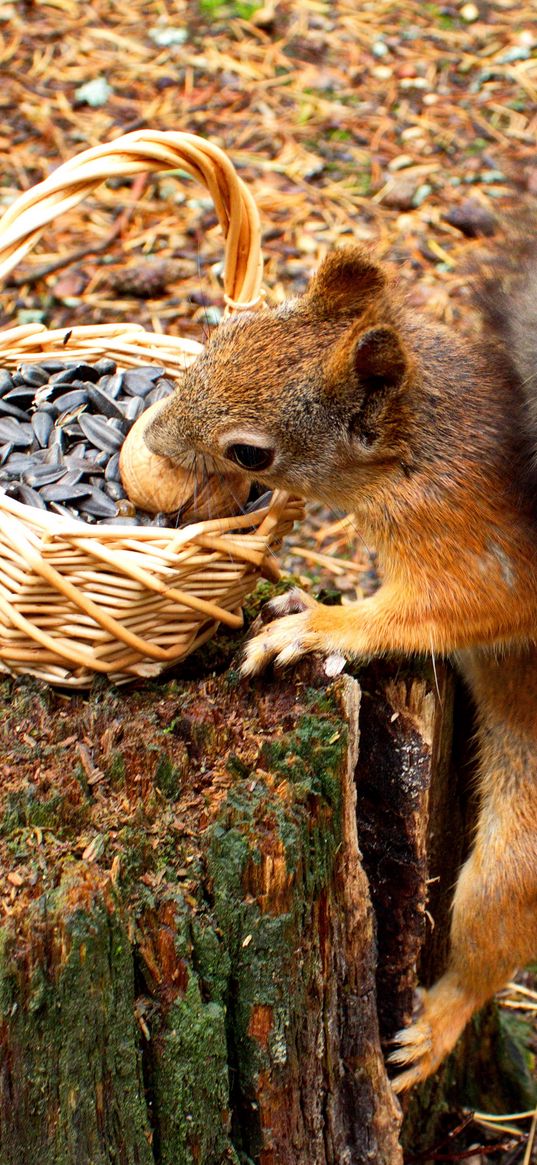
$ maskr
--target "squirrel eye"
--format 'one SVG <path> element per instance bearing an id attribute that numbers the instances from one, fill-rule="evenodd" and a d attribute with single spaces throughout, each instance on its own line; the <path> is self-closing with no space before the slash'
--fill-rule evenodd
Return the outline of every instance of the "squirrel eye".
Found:
<path id="1" fill-rule="evenodd" d="M 225 452 L 226 457 L 240 467 L 249 471 L 260 471 L 268 469 L 271 465 L 274 459 L 274 450 L 270 448 L 265 448 L 253 445 L 243 444 L 233 444 L 228 447 Z"/>

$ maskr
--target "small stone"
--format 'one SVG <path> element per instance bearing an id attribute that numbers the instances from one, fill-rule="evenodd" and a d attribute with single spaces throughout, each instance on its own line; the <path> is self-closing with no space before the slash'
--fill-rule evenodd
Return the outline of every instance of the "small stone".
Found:
<path id="1" fill-rule="evenodd" d="M 165 260 L 155 260 L 146 262 L 139 262 L 135 265 L 109 274 L 107 281 L 108 285 L 119 294 L 145 299 L 156 298 L 164 294 L 173 277 L 173 269 L 170 263 Z"/>
<path id="2" fill-rule="evenodd" d="M 159 47 L 170 47 L 184 44 L 188 37 L 188 30 L 184 27 L 177 27 L 166 25 L 158 25 L 149 30 L 148 34 L 152 41 Z"/>
<path id="3" fill-rule="evenodd" d="M 381 80 L 388 80 L 392 77 L 393 73 L 393 69 L 386 65 L 380 65 L 374 67 L 371 71 L 372 75 Z"/>
<path id="4" fill-rule="evenodd" d="M 412 202 L 412 207 L 419 207 L 433 191 L 433 187 L 427 183 L 419 185 L 413 197 Z"/>
<path id="5" fill-rule="evenodd" d="M 406 154 L 399 154 L 388 163 L 388 170 L 393 173 L 406 168 L 414 164 L 414 159 L 412 155 Z"/>
<path id="6" fill-rule="evenodd" d="M 397 66 L 396 73 L 399 78 L 408 78 L 416 76 L 416 67 L 414 63 L 408 62 L 404 62 Z"/>
<path id="7" fill-rule="evenodd" d="M 472 23 L 478 20 L 480 15 L 478 7 L 472 3 L 465 3 L 460 10 L 460 17 L 467 23 Z"/>
<path id="8" fill-rule="evenodd" d="M 506 64 L 529 59 L 531 54 L 530 47 L 523 45 L 510 47 L 496 59 L 498 64 Z"/>
<path id="9" fill-rule="evenodd" d="M 390 208 L 402 210 L 408 210 L 412 208 L 414 204 L 413 200 L 420 184 L 419 179 L 415 174 L 406 173 L 404 172 L 390 176 L 382 200 L 384 205 Z"/>
<path id="10" fill-rule="evenodd" d="M 93 79 L 75 90 L 75 98 L 77 103 L 82 104 L 86 104 L 93 108 L 98 108 L 105 105 L 112 90 L 105 77 L 101 76 Z"/>
<path id="11" fill-rule="evenodd" d="M 461 233 L 470 238 L 494 236 L 496 228 L 496 220 L 490 210 L 475 199 L 469 198 L 460 203 L 451 207 L 445 212 L 443 217 L 449 224 L 457 228 Z"/>
<path id="12" fill-rule="evenodd" d="M 429 88 L 429 83 L 425 78 L 416 76 L 417 77 L 412 77 L 402 78 L 400 82 L 400 86 L 402 90 L 419 89 L 425 90 Z"/>

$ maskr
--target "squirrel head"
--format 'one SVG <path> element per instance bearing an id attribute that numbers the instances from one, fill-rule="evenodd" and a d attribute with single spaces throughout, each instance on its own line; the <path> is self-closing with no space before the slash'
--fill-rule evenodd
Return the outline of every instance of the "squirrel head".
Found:
<path id="1" fill-rule="evenodd" d="M 304 295 L 277 308 L 239 314 L 218 327 L 204 351 L 187 370 L 183 381 L 145 433 L 150 450 L 175 460 L 191 449 L 242 469 L 247 475 L 270 486 L 347 508 L 350 497 L 400 468 L 406 457 L 407 390 L 414 371 L 398 326 L 399 308 L 384 271 L 357 246 L 336 250 L 324 260 Z"/>

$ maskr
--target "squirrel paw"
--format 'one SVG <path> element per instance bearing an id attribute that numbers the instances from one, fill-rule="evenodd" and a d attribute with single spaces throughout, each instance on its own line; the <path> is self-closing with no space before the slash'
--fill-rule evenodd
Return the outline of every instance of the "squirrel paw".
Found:
<path id="1" fill-rule="evenodd" d="M 407 1028 L 399 1032 L 394 1038 L 395 1050 L 387 1057 L 390 1063 L 404 1066 L 404 1070 L 392 1080 L 392 1087 L 399 1093 L 424 1080 L 436 1070 L 455 1044 L 476 1006 L 476 1002 L 460 987 L 455 983 L 450 973 L 446 973 L 430 991 L 419 990 L 415 1021 Z"/>
<path id="2" fill-rule="evenodd" d="M 332 652 L 324 633 L 315 629 L 315 617 L 317 610 L 325 610 L 314 598 L 297 588 L 296 587 L 266 604 L 261 615 L 254 625 L 255 636 L 246 644 L 241 671 L 245 675 L 257 673 L 273 661 L 276 667 L 283 667 L 296 661 L 304 654 L 314 651 L 329 653 L 325 665 L 328 675 L 336 675 L 345 663 L 343 656 Z M 266 619 L 278 616 L 275 620 L 267 624 Z"/>
<path id="3" fill-rule="evenodd" d="M 262 632 L 258 634 L 246 644 L 241 670 L 244 675 L 255 674 L 272 662 L 280 668 L 296 661 L 305 653 L 315 650 L 318 646 L 314 636 L 308 630 L 310 615 L 309 610 L 281 618 L 265 626 Z"/>

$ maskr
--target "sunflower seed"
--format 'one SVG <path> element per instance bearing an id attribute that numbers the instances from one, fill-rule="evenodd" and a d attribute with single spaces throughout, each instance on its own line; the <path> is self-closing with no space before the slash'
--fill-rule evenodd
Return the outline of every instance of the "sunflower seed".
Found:
<path id="1" fill-rule="evenodd" d="M 48 443 L 48 449 L 51 450 L 57 449 L 62 454 L 66 445 L 66 437 L 63 429 L 55 426 L 51 431 Z"/>
<path id="2" fill-rule="evenodd" d="M 24 504 L 45 510 L 47 509 L 45 501 L 39 493 L 28 485 L 23 482 L 13 482 L 8 487 L 6 491 L 9 495 Z"/>
<path id="3" fill-rule="evenodd" d="M 40 367 L 46 371 L 49 376 L 59 371 L 65 370 L 68 365 L 63 361 L 51 358 L 40 361 Z"/>
<path id="4" fill-rule="evenodd" d="M 13 388 L 13 380 L 11 375 L 7 369 L 0 368 L 0 396 L 2 396 Z"/>
<path id="5" fill-rule="evenodd" d="M 119 466 L 119 452 L 111 456 L 106 466 L 104 473 L 105 480 L 110 481 L 120 481 Z"/>
<path id="6" fill-rule="evenodd" d="M 34 405 L 39 408 L 47 406 L 50 409 L 54 407 L 49 400 L 53 393 L 53 388 L 50 383 L 36 390 L 34 397 Z"/>
<path id="7" fill-rule="evenodd" d="M 98 518 L 112 517 L 116 516 L 116 502 L 98 489 L 94 488 L 90 490 L 90 495 L 80 503 L 79 508 L 81 512 L 89 514 Z"/>
<path id="8" fill-rule="evenodd" d="M 265 508 L 269 503 L 272 495 L 271 491 L 267 491 L 256 498 L 247 505 L 244 512 L 249 513 Z"/>
<path id="9" fill-rule="evenodd" d="M 81 362 L 73 365 L 66 370 L 65 382 L 84 381 L 88 381 L 95 384 L 99 378 L 99 373 L 94 366 Z M 63 374 L 59 372 L 50 378 L 51 383 L 58 383 L 56 376 L 60 378 Z"/>
<path id="10" fill-rule="evenodd" d="M 127 526 L 139 526 L 140 523 L 138 518 L 127 516 L 117 516 L 119 517 L 105 518 L 100 520 L 97 524 L 100 525 Z"/>
<path id="11" fill-rule="evenodd" d="M 35 389 L 27 385 L 23 385 L 18 387 L 14 387 L 4 395 L 4 400 L 14 404 L 23 405 L 25 401 L 28 402 L 28 407 L 33 401 Z"/>
<path id="12" fill-rule="evenodd" d="M 98 386 L 89 386 L 87 393 L 88 399 L 96 408 L 99 413 L 109 418 L 119 418 L 123 420 L 125 415 L 120 407 L 113 398 L 110 398 L 106 393 L 102 392 Z"/>
<path id="13" fill-rule="evenodd" d="M 34 466 L 34 455 L 30 455 L 14 452 L 9 456 L 9 470 L 14 476 L 21 474 L 30 469 Z"/>
<path id="14" fill-rule="evenodd" d="M 40 447 L 44 448 L 47 446 L 53 427 L 53 420 L 49 413 L 38 411 L 31 416 L 31 425 L 37 441 Z"/>
<path id="15" fill-rule="evenodd" d="M 104 488 L 105 493 L 112 499 L 117 502 L 121 499 L 125 499 L 126 495 L 124 489 L 119 481 L 106 481 Z"/>
<path id="16" fill-rule="evenodd" d="M 66 385 L 71 384 L 74 380 L 78 378 L 78 373 L 76 364 L 70 366 L 66 366 L 49 376 L 49 384 L 53 387 L 64 384 Z"/>
<path id="17" fill-rule="evenodd" d="M 46 485 L 40 488 L 41 497 L 48 502 L 67 502 L 85 498 L 89 496 L 92 491 L 92 487 L 87 484 L 65 484 L 62 480 Z"/>
<path id="18" fill-rule="evenodd" d="M 107 375 L 102 378 L 100 382 L 101 391 L 105 392 L 109 397 L 115 399 L 119 394 L 123 386 L 123 378 L 124 374 L 121 372 L 117 372 L 112 375 Z"/>
<path id="19" fill-rule="evenodd" d="M 13 417 L 26 422 L 27 420 L 27 413 L 18 406 L 6 400 L 6 398 L 0 398 L 0 416 L 6 416 Z"/>
<path id="20" fill-rule="evenodd" d="M 146 397 L 153 387 L 155 380 L 162 376 L 165 370 L 161 367 L 153 368 L 140 368 L 126 371 L 123 375 L 123 387 L 129 395 Z"/>
<path id="21" fill-rule="evenodd" d="M 106 467 L 109 457 L 108 451 L 104 450 L 105 451 L 96 452 L 94 458 L 94 465 L 98 468 L 104 469 Z"/>
<path id="22" fill-rule="evenodd" d="M 107 356 L 96 361 L 93 366 L 94 370 L 98 372 L 100 378 L 105 377 L 103 376 L 114 374 L 116 371 L 117 366 L 115 361 Z"/>
<path id="23" fill-rule="evenodd" d="M 76 519 L 80 520 L 79 516 L 76 510 L 61 503 L 54 501 L 47 502 L 47 508 L 58 515 L 72 519 Z"/>
<path id="24" fill-rule="evenodd" d="M 114 417 L 107 420 L 107 424 L 120 436 L 122 444 L 133 423 L 126 420 L 120 421 Z"/>
<path id="25" fill-rule="evenodd" d="M 68 409 L 57 418 L 56 423 L 57 428 L 64 430 L 67 437 L 79 439 L 83 436 L 78 420 L 81 414 L 86 408 L 86 404 L 81 404 L 72 409 Z"/>
<path id="26" fill-rule="evenodd" d="M 162 379 L 157 384 L 148 394 L 146 398 L 146 407 L 156 402 L 167 398 L 174 391 L 174 387 L 169 381 Z"/>
<path id="27" fill-rule="evenodd" d="M 42 386 L 48 382 L 48 373 L 37 364 L 22 364 L 18 370 L 18 375 L 22 377 L 25 384 L 36 388 Z"/>
<path id="28" fill-rule="evenodd" d="M 88 391 L 77 388 L 54 399 L 54 404 L 59 414 L 76 408 L 80 405 L 86 405 L 88 402 Z"/>
<path id="29" fill-rule="evenodd" d="M 56 482 L 65 475 L 65 468 L 63 465 L 55 466 L 44 464 L 32 466 L 21 473 L 22 480 L 30 486 L 39 488 Z"/>
<path id="30" fill-rule="evenodd" d="M 79 361 L 44 360 L 37 364 L 23 363 L 16 372 L 0 367 L 0 480 L 11 495 L 26 504 L 42 507 L 67 518 L 93 524 L 165 526 L 178 524 L 178 515 L 150 514 L 137 510 L 124 493 L 119 474 L 119 452 L 125 435 L 135 421 L 152 402 L 168 397 L 175 387 L 161 365 L 118 371 L 115 361 L 106 357 L 92 365 Z M 265 503 L 264 496 L 252 505 L 256 509 Z"/>
<path id="31" fill-rule="evenodd" d="M 141 415 L 144 410 L 145 401 L 140 397 L 130 397 L 125 405 L 125 417 L 128 421 L 133 422 Z"/>
<path id="32" fill-rule="evenodd" d="M 64 469 L 64 473 L 60 480 L 62 485 L 69 487 L 73 485 L 77 485 L 81 480 L 83 473 L 79 468 L 70 468 L 66 470 Z"/>
<path id="33" fill-rule="evenodd" d="M 51 443 L 50 440 L 45 453 L 45 462 L 50 465 L 58 465 L 63 464 L 63 452 L 61 446 L 56 442 Z"/>
<path id="34" fill-rule="evenodd" d="M 30 424 L 18 421 L 11 417 L 0 418 L 0 441 L 5 442 L 10 442 L 17 447 L 26 447 L 32 444 L 34 437 L 33 431 Z"/>
<path id="35" fill-rule="evenodd" d="M 119 432 L 115 429 L 102 418 L 90 415 L 86 413 L 80 416 L 79 422 L 81 430 L 88 439 L 100 449 L 113 453 L 121 447 L 123 440 L 123 434 Z"/>

